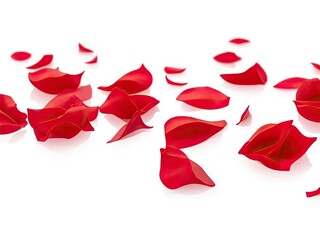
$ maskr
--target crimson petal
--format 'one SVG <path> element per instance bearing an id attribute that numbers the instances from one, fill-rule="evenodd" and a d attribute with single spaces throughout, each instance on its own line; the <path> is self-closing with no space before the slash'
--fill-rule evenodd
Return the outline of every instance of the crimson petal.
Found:
<path id="1" fill-rule="evenodd" d="M 165 131 L 166 145 L 168 145 L 180 148 L 184 148 L 196 145 L 208 139 L 214 135 L 222 130 L 227 124 L 227 122 L 223 120 L 219 121 L 207 121 L 191 117 L 183 116 L 178 116 L 170 119 L 165 123 L 164 127 Z"/>
<path id="2" fill-rule="evenodd" d="M 314 63 L 310 63 L 318 70 L 320 70 L 320 64 Z"/>
<path id="3" fill-rule="evenodd" d="M 11 58 L 17 61 L 23 61 L 29 59 L 31 56 L 31 54 L 27 52 L 23 51 L 18 51 L 20 52 L 16 52 L 11 55 Z"/>
<path id="4" fill-rule="evenodd" d="M 91 60 L 86 62 L 86 64 L 92 64 L 97 63 L 98 59 L 98 57 L 96 56 Z"/>
<path id="5" fill-rule="evenodd" d="M 34 86 L 41 91 L 50 94 L 57 94 L 62 92 L 66 90 L 75 89 L 80 85 L 81 79 L 82 76 L 84 72 L 74 75 L 69 74 L 59 71 L 59 69 L 45 68 L 28 74 L 29 79 L 33 86 Z"/>
<path id="6" fill-rule="evenodd" d="M 143 91 L 147 89 L 151 86 L 152 82 L 152 77 L 151 73 L 147 70 L 143 64 L 142 64 L 140 68 L 127 73 L 110 86 L 102 86 L 97 88 L 104 91 L 110 91 L 116 87 L 121 89 L 125 91 L 129 94 L 136 93 Z"/>
<path id="7" fill-rule="evenodd" d="M 265 72 L 261 66 L 257 63 L 251 67 L 244 72 L 240 73 L 230 74 L 221 74 L 220 76 L 226 81 L 233 84 L 242 85 L 250 85 L 265 84 L 267 81 L 267 76 Z"/>
<path id="8" fill-rule="evenodd" d="M 161 182 L 169 189 L 176 189 L 183 186 L 191 184 L 199 184 L 208 186 L 212 187 L 216 185 L 215 184 L 202 168 L 196 163 L 189 159 L 186 154 L 179 149 L 172 146 L 168 146 L 164 149 L 160 149 L 161 155 L 161 159 L 160 174 L 159 172 Z"/>
<path id="9" fill-rule="evenodd" d="M 239 121 L 236 125 L 238 125 L 242 122 L 244 121 L 251 115 L 249 109 L 250 105 L 249 104 L 241 116 L 240 120 Z"/>
<path id="10" fill-rule="evenodd" d="M 17 105 L 12 98 L 13 97 L 7 96 L 9 95 L 0 94 L 0 134 L 8 134 L 19 130 L 27 125 L 27 121 L 26 120 L 27 116 L 25 113 L 21 112 L 17 109 Z"/>
<path id="11" fill-rule="evenodd" d="M 313 191 L 310 191 L 306 192 L 306 195 L 309 199 L 309 197 L 313 197 L 319 195 L 320 195 L 320 188 L 317 189 Z"/>
<path id="12" fill-rule="evenodd" d="M 50 64 L 51 63 L 53 59 L 53 55 L 52 54 L 49 54 L 45 55 L 36 63 L 26 68 L 29 69 L 37 69 L 45 66 Z"/>
<path id="13" fill-rule="evenodd" d="M 221 92 L 215 89 L 208 87 L 193 87 L 195 88 L 190 88 L 185 90 L 181 93 L 178 95 L 177 100 L 180 101 L 184 102 L 192 106 L 204 109 L 209 109 L 209 110 L 222 108 L 228 106 L 230 98 Z"/>
<path id="14" fill-rule="evenodd" d="M 180 86 L 186 85 L 188 83 L 181 83 L 175 82 L 171 80 L 166 76 L 165 79 L 166 77 L 166 82 L 171 85 Z"/>
<path id="15" fill-rule="evenodd" d="M 231 52 L 226 52 L 219 54 L 214 57 L 214 60 L 218 61 L 216 62 L 225 63 L 233 63 L 238 61 L 241 60 L 241 57 L 237 56 L 235 53 Z"/>
<path id="16" fill-rule="evenodd" d="M 90 53 L 94 52 L 92 50 L 85 47 L 80 43 L 79 42 L 78 47 L 80 52 Z"/>
<path id="17" fill-rule="evenodd" d="M 312 79 L 303 78 L 299 77 L 293 77 L 291 78 L 286 79 L 282 81 L 281 81 L 275 85 L 274 84 L 274 88 L 287 89 L 296 89 L 300 87 L 305 81 L 312 80 Z"/>
<path id="18" fill-rule="evenodd" d="M 149 129 L 154 127 L 148 126 L 143 122 L 143 121 L 140 114 L 137 111 L 127 124 L 124 125 L 115 135 L 112 139 L 107 142 L 107 143 L 111 143 L 112 142 L 117 141 L 123 138 L 129 134 L 137 130 L 142 129 Z"/>
<path id="19" fill-rule="evenodd" d="M 239 44 L 249 43 L 250 41 L 246 39 L 242 38 L 236 38 L 229 40 L 230 43 Z"/>
<path id="20" fill-rule="evenodd" d="M 184 72 L 186 69 L 187 68 L 181 68 L 169 67 L 165 67 L 164 70 L 167 74 L 175 74 Z"/>

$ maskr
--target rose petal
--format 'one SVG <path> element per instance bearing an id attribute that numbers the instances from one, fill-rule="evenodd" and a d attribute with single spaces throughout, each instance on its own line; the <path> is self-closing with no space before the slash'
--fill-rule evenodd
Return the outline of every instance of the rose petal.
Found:
<path id="1" fill-rule="evenodd" d="M 33 86 L 34 86 L 41 91 L 50 94 L 57 94 L 62 92 L 66 90 L 75 89 L 77 89 L 80 84 L 81 80 L 81 78 L 84 72 L 74 75 L 69 74 L 59 71 L 59 69 L 44 68 L 35 72 L 29 73 L 28 75 L 29 79 Z"/>
<path id="2" fill-rule="evenodd" d="M 242 154 L 250 159 L 254 160 L 259 161 L 264 165 L 274 170 L 289 171 L 293 163 L 302 157 L 312 144 L 316 141 L 317 137 L 311 138 L 305 136 L 292 124 L 292 120 L 274 124 L 269 124 L 262 127 L 258 129 L 254 135 L 243 145 L 238 154 Z"/>
<path id="3" fill-rule="evenodd" d="M 110 86 L 102 86 L 97 88 L 104 91 L 110 91 L 116 87 L 121 89 L 125 91 L 129 94 L 136 93 L 143 91 L 147 89 L 151 86 L 152 82 L 152 77 L 151 73 L 147 70 L 143 64 L 142 64 L 140 68 L 127 73 Z"/>
<path id="4" fill-rule="evenodd" d="M 168 146 L 164 149 L 160 149 L 161 155 L 160 180 L 167 188 L 172 189 L 176 189 L 183 186 L 191 184 L 199 184 L 208 186 L 212 187 L 216 185 L 215 184 L 202 168 L 196 163 L 189 159 L 184 152 L 179 149 L 172 146 Z"/>
<path id="5" fill-rule="evenodd" d="M 314 63 L 310 63 L 318 70 L 320 70 L 320 64 Z"/>
<path id="6" fill-rule="evenodd" d="M 93 51 L 92 50 L 85 47 L 80 43 L 78 44 L 79 52 L 92 53 Z"/>
<path id="7" fill-rule="evenodd" d="M 265 84 L 267 81 L 267 76 L 265 72 L 261 66 L 257 63 L 244 72 L 240 73 L 230 74 L 221 74 L 220 76 L 226 81 L 233 84 L 242 85 L 250 85 Z"/>
<path id="8" fill-rule="evenodd" d="M 178 116 L 170 119 L 165 123 L 164 127 L 165 131 L 166 145 L 173 146 L 179 148 L 184 148 L 196 145 L 208 139 L 214 135 L 222 130 L 227 124 L 225 120 L 217 121 L 207 121 L 191 117 L 183 116 Z"/>
<path id="9" fill-rule="evenodd" d="M 169 67 L 165 67 L 164 70 L 167 74 L 175 74 L 184 72 L 186 69 L 187 68 L 181 68 Z"/>
<path id="10" fill-rule="evenodd" d="M 96 56 L 91 60 L 86 62 L 86 64 L 92 64 L 97 63 L 98 59 L 98 57 Z"/>
<path id="11" fill-rule="evenodd" d="M 249 43 L 250 41 L 246 39 L 242 38 L 236 38 L 229 40 L 230 43 L 239 44 Z"/>
<path id="12" fill-rule="evenodd" d="M 249 104 L 241 116 L 240 120 L 239 121 L 236 125 L 238 125 L 242 122 L 244 121 L 251 115 L 249 109 L 250 105 Z"/>
<path id="13" fill-rule="evenodd" d="M 49 55 L 44 55 L 38 62 L 26 68 L 29 69 L 37 69 L 45 66 L 50 64 L 51 63 L 53 59 L 53 55 L 51 54 L 47 54 Z"/>
<path id="14" fill-rule="evenodd" d="M 19 130 L 27 125 L 27 121 L 26 120 L 27 116 L 25 113 L 21 112 L 18 110 L 17 105 L 12 98 L 13 97 L 7 96 L 9 95 L 0 94 L 0 134 L 7 134 L 12 133 Z"/>
<path id="15" fill-rule="evenodd" d="M 296 89 L 300 87 L 305 81 L 312 80 L 312 79 L 303 78 L 299 77 L 293 77 L 284 80 L 280 82 L 275 85 L 274 84 L 274 88 L 287 89 Z"/>
<path id="16" fill-rule="evenodd" d="M 23 61 L 29 59 L 31 56 L 31 54 L 27 52 L 23 51 L 17 51 L 19 52 L 14 52 L 11 56 L 11 58 L 17 61 Z"/>
<path id="17" fill-rule="evenodd" d="M 219 54 L 214 57 L 214 60 L 218 61 L 216 62 L 225 63 L 233 63 L 238 61 L 241 60 L 241 57 L 237 56 L 235 53 L 231 52 L 226 52 Z"/>
<path id="18" fill-rule="evenodd" d="M 181 83 L 175 82 L 171 80 L 166 76 L 165 79 L 166 77 L 166 82 L 171 85 L 180 86 L 186 85 L 188 83 Z"/>
<path id="19" fill-rule="evenodd" d="M 319 195 L 320 195 L 320 188 L 317 189 L 313 191 L 310 191 L 306 192 L 306 195 L 309 199 L 309 197 L 313 197 Z"/>
<path id="20" fill-rule="evenodd" d="M 221 92 L 215 89 L 208 87 L 193 87 L 195 88 L 190 88 L 185 90 L 181 93 L 180 93 L 176 99 L 192 106 L 204 109 L 209 109 L 209 110 L 222 108 L 228 106 L 230 98 Z"/>
<path id="21" fill-rule="evenodd" d="M 140 114 L 137 111 L 127 124 L 124 125 L 115 135 L 112 139 L 107 142 L 107 143 L 111 143 L 112 142 L 117 141 L 123 138 L 129 134 L 137 130 L 142 129 L 148 129 L 153 128 L 153 127 L 145 125 L 145 124 L 142 119 Z"/>

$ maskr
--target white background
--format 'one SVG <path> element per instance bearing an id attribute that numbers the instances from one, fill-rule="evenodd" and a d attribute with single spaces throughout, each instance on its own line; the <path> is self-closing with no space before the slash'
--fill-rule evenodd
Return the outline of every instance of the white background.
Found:
<path id="1" fill-rule="evenodd" d="M 319 140 L 315 143 L 304 157 L 293 165 L 290 172 L 277 172 L 237 154 L 238 150 L 261 125 L 292 119 L 301 132 L 308 136 L 320 136 L 320 126 L 300 118 L 293 103 L 295 91 L 280 91 L 271 86 L 286 78 L 296 76 L 312 78 L 319 76 L 320 72 L 313 69 L 309 62 L 320 62 L 319 7 L 317 1 L 251 1 L 247 0 L 195 1 L 22 1 L 11 0 L 0 2 L 0 93 L 13 96 L 20 110 L 26 112 L 26 108 L 42 108 L 51 97 L 34 89 L 28 80 L 26 66 L 33 64 L 45 53 L 54 53 L 54 62 L 50 65 L 70 73 L 78 73 L 85 70 L 81 85 L 91 84 L 94 92 L 90 105 L 101 105 L 107 95 L 96 87 L 110 84 L 127 72 L 138 68 L 143 62 L 153 75 L 155 81 L 147 93 L 160 100 L 160 105 L 142 118 L 154 129 L 140 131 L 119 142 L 106 144 L 124 123 L 115 117 L 100 114 L 93 124 L 95 132 L 83 132 L 71 140 L 53 139 L 43 143 L 37 142 L 31 126 L 9 135 L 0 136 L 0 240 L 23 239 L 67 239 L 239 239 L 319 239 L 320 197 L 306 198 L 305 191 L 317 189 L 320 185 Z M 216 183 L 216 187 L 189 186 L 173 191 L 166 189 L 159 180 L 160 148 L 165 147 L 163 125 L 169 118 L 178 115 L 187 115 L 209 120 L 226 120 L 229 124 L 223 131 L 202 144 L 184 150 L 189 157 L 200 165 Z M 212 111 L 196 109 L 174 100 L 184 88 L 207 85 L 217 89 L 231 97 L 230 105 L 226 108 Z M 258 61 L 268 74 L 267 86 L 242 87 L 225 83 L 218 75 L 222 73 L 241 72 Z M 166 84 L 163 69 L 165 65 L 188 68 L 185 73 L 170 79 L 190 83 L 184 87 L 177 87 Z M 227 66 L 214 62 L 212 57 L 225 51 L 233 51 L 244 59 L 234 65 Z M 78 41 L 97 52 L 99 62 L 95 65 L 85 65 L 85 61 L 91 60 L 94 55 L 79 54 L 77 47 Z M 21 64 L 10 59 L 11 52 L 22 50 L 32 52 L 33 58 Z M 234 126 L 249 103 L 252 119 L 239 126 Z M 244 46 L 231 45 L 228 40 L 235 37 L 243 37 L 251 40 L 251 44 Z"/>

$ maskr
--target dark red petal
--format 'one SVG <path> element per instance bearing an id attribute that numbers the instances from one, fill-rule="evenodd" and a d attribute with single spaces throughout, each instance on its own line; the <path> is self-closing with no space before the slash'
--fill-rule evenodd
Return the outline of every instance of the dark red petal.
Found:
<path id="1" fill-rule="evenodd" d="M 41 91 L 50 94 L 57 94 L 67 90 L 73 89 L 77 89 L 80 84 L 81 80 L 81 78 L 84 72 L 74 75 L 68 74 L 60 71 L 57 69 L 45 68 L 28 74 L 29 79 L 33 86 L 34 86 Z"/>
<path id="2" fill-rule="evenodd" d="M 123 138 L 129 134 L 137 130 L 142 129 L 149 129 L 154 127 L 147 126 L 143 121 L 140 114 L 137 112 L 136 112 L 127 124 L 124 125 L 115 135 L 112 139 L 107 142 L 107 143 L 111 143 L 112 142 L 117 141 Z"/>
<path id="3" fill-rule="evenodd" d="M 241 60 L 241 57 L 237 56 L 235 53 L 231 52 L 226 52 L 219 54 L 214 57 L 214 60 L 218 61 L 216 62 L 225 63 L 233 63 L 238 61 Z"/>
<path id="4" fill-rule="evenodd" d="M 274 88 L 287 89 L 296 89 L 300 87 L 305 81 L 312 80 L 310 79 L 298 77 L 293 77 L 284 80 L 280 82 L 275 85 L 274 84 Z"/>
<path id="5" fill-rule="evenodd" d="M 310 63 L 318 70 L 320 70 L 320 64 L 314 63 Z"/>
<path id="6" fill-rule="evenodd" d="M 166 76 L 167 77 L 165 77 L 168 84 L 178 86 L 182 86 L 188 84 L 186 83 L 181 83 L 175 82 L 171 80 Z"/>
<path id="7" fill-rule="evenodd" d="M 320 188 L 317 189 L 313 191 L 310 191 L 306 192 L 306 195 L 309 199 L 309 197 L 313 197 L 319 195 L 320 195 Z"/>
<path id="8" fill-rule="evenodd" d="M 265 72 L 261 66 L 257 63 L 244 72 L 240 73 L 230 74 L 221 74 L 220 76 L 226 81 L 233 84 L 242 85 L 250 85 L 265 84 L 267 81 L 267 76 Z"/>
<path id="9" fill-rule="evenodd" d="M 216 185 L 215 184 L 202 168 L 196 163 L 189 159 L 184 152 L 179 149 L 172 146 L 168 146 L 164 149 L 160 149 L 161 154 L 160 179 L 165 186 L 170 189 L 176 189 L 183 186 L 191 184 L 199 184 L 208 186 L 212 187 Z"/>
<path id="10" fill-rule="evenodd" d="M 98 57 L 96 56 L 91 60 L 86 62 L 86 64 L 93 64 L 98 62 Z"/>
<path id="11" fill-rule="evenodd" d="M 81 44 L 80 43 L 78 44 L 79 52 L 92 53 L 93 51 L 92 50 L 85 47 Z"/>
<path id="12" fill-rule="evenodd" d="M 208 139 L 223 129 L 227 124 L 225 120 L 217 121 L 207 121 L 195 118 L 184 116 L 178 116 L 170 119 L 165 123 L 164 127 L 165 131 L 166 145 L 170 145 L 179 148 L 184 148 L 196 145 Z"/>
<path id="13" fill-rule="evenodd" d="M 240 120 L 239 121 L 236 125 L 238 125 L 242 122 L 244 121 L 251 115 L 249 109 L 250 105 L 249 104 L 241 116 Z"/>
<path id="14" fill-rule="evenodd" d="M 147 89 L 151 86 L 152 82 L 152 77 L 151 73 L 147 70 L 143 64 L 142 64 L 140 68 L 127 73 L 110 86 L 102 86 L 97 88 L 104 91 L 110 91 L 116 87 L 121 89 L 125 91 L 129 94 L 136 93 L 143 91 Z"/>
<path id="15" fill-rule="evenodd" d="M 164 70 L 167 74 L 175 74 L 184 72 L 186 69 L 187 68 L 181 68 L 169 67 L 165 67 Z"/>
<path id="16" fill-rule="evenodd" d="M 230 98 L 221 92 L 215 89 L 208 87 L 193 87 L 195 88 L 190 88 L 183 91 L 177 98 L 178 101 L 181 101 L 192 106 L 204 109 L 209 109 L 209 110 L 222 108 L 228 106 Z"/>
<path id="17" fill-rule="evenodd" d="M 16 52 L 11 55 L 11 58 L 17 61 L 23 61 L 29 59 L 31 56 L 31 54 L 27 52 L 23 51 L 18 51 L 20 52 Z"/>
<path id="18" fill-rule="evenodd" d="M 0 134 L 8 134 L 19 130 L 27 125 L 27 120 L 26 122 L 27 115 L 24 113 L 19 111 L 16 104 L 12 98 L 12 97 L 2 94 L 0 94 Z"/>
<path id="19" fill-rule="evenodd" d="M 47 54 L 49 55 L 44 55 L 38 62 L 26 68 L 29 69 L 37 69 L 45 66 L 50 64 L 51 63 L 53 59 L 53 55 L 51 54 Z"/>
<path id="20" fill-rule="evenodd" d="M 246 39 L 242 38 L 236 38 L 229 40 L 230 43 L 239 44 L 249 43 L 250 41 Z"/>

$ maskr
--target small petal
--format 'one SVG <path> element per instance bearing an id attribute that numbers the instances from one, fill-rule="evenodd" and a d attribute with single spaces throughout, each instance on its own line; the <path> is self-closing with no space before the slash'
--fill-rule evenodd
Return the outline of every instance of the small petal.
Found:
<path id="1" fill-rule="evenodd" d="M 86 64 L 93 64 L 98 62 L 98 57 L 96 56 L 91 60 L 86 62 Z"/>
<path id="2" fill-rule="evenodd" d="M 80 43 L 78 44 L 79 52 L 90 53 L 94 52 L 92 50 L 85 47 Z"/>
<path id="3" fill-rule="evenodd" d="M 251 42 L 250 41 L 246 39 L 242 38 L 236 38 L 229 40 L 230 43 L 239 44 L 243 44 Z"/>
<path id="4" fill-rule="evenodd" d="M 218 61 L 216 62 L 225 63 L 234 63 L 242 59 L 240 58 L 242 57 L 237 56 L 235 53 L 231 52 L 226 52 L 219 54 L 214 57 L 214 60 Z"/>
<path id="5" fill-rule="evenodd" d="M 48 65 L 52 62 L 53 58 L 53 55 L 51 54 L 47 54 L 49 55 L 44 55 L 38 62 L 26 68 L 29 69 L 37 69 Z"/>
<path id="6" fill-rule="evenodd" d="M 17 61 L 23 61 L 29 59 L 31 56 L 31 54 L 27 52 L 23 51 L 18 51 L 20 52 L 16 52 L 11 55 L 11 58 Z"/>
<path id="7" fill-rule="evenodd" d="M 287 89 L 296 89 L 300 87 L 305 81 L 312 80 L 312 79 L 303 78 L 299 77 L 293 77 L 284 80 L 280 82 L 275 85 L 274 84 L 274 88 Z"/>
<path id="8" fill-rule="evenodd" d="M 318 70 L 320 70 L 320 64 L 314 63 L 310 63 Z"/>
<path id="9" fill-rule="evenodd" d="M 309 199 L 309 197 L 313 197 L 319 195 L 320 195 L 320 188 L 317 189 L 313 191 L 310 191 L 306 192 L 306 195 Z"/>
<path id="10" fill-rule="evenodd" d="M 166 76 L 165 79 L 166 77 L 166 82 L 171 85 L 180 86 L 186 85 L 188 83 L 181 83 L 175 82 L 171 80 Z"/>
<path id="11" fill-rule="evenodd" d="M 249 109 L 250 105 L 249 104 L 241 116 L 240 120 L 239 121 L 236 125 L 238 125 L 242 122 L 249 118 L 250 114 L 251 116 Z"/>
<path id="12" fill-rule="evenodd" d="M 175 74 L 184 72 L 186 69 L 187 68 L 181 68 L 169 67 L 165 67 L 164 70 L 167 74 Z"/>

